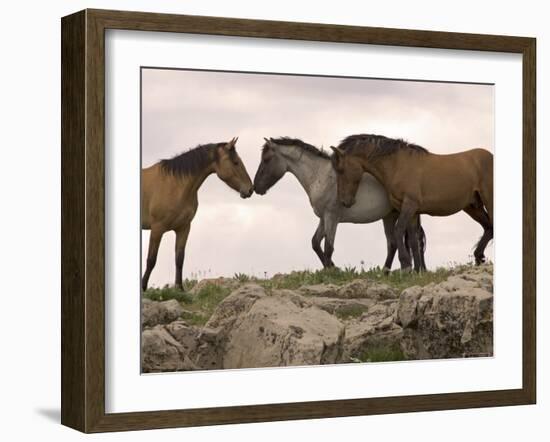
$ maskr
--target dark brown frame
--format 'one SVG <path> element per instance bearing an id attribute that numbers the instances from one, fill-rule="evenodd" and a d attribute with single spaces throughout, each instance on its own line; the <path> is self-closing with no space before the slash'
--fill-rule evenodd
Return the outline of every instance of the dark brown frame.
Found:
<path id="1" fill-rule="evenodd" d="M 61 423 L 84 432 L 96 432 L 316 418 L 528 404 L 534 404 L 536 400 L 536 72 L 536 42 L 533 38 L 347 26 L 101 10 L 84 10 L 62 19 L 62 364 L 62 396 Z M 105 94 L 104 75 L 105 29 L 119 29 L 352 43 L 518 53 L 523 55 L 523 383 L 521 389 L 292 403 L 110 414 L 105 414 L 104 229 L 105 173 L 104 168 L 105 140 Z"/>

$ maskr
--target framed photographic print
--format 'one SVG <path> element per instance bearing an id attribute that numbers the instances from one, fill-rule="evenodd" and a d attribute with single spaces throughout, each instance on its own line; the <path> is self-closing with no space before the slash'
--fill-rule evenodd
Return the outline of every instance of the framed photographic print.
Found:
<path id="1" fill-rule="evenodd" d="M 536 401 L 535 283 L 536 277 L 535 38 L 98 10 L 87 10 L 62 18 L 62 423 L 85 432 L 96 432 L 529 404 Z"/>

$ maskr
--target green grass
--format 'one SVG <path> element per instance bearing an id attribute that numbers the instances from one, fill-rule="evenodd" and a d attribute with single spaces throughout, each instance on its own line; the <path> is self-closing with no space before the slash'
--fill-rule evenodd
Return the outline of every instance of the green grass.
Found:
<path id="1" fill-rule="evenodd" d="M 171 286 L 166 286 L 162 288 L 150 288 L 145 292 L 143 292 L 143 297 L 147 298 L 154 301 L 165 301 L 169 300 L 174 299 L 183 304 L 189 304 L 193 302 L 193 297 L 185 291 L 183 291 L 175 287 Z"/>
<path id="2" fill-rule="evenodd" d="M 432 283 L 438 283 L 443 281 L 452 274 L 457 269 L 449 268 L 438 268 L 434 271 L 419 273 L 412 272 L 406 273 L 395 271 L 387 275 L 378 267 L 367 270 L 358 270 L 354 267 L 347 267 L 343 269 L 335 268 L 324 269 L 313 271 L 308 270 L 302 271 L 296 271 L 267 280 L 256 280 L 254 281 L 268 289 L 296 289 L 303 285 L 329 284 L 342 285 L 350 282 L 355 279 L 366 279 L 387 284 L 392 287 L 399 290 L 412 286 L 417 285 L 423 286 Z"/>
<path id="3" fill-rule="evenodd" d="M 352 359 L 355 362 L 380 362 L 401 361 L 406 360 L 405 356 L 402 351 L 398 344 L 394 344 L 386 346 L 378 345 L 370 347 L 357 358 Z"/>
<path id="4" fill-rule="evenodd" d="M 206 284 L 196 295 L 192 295 L 186 291 L 180 290 L 172 286 L 166 286 L 162 288 L 151 288 L 142 294 L 144 297 L 155 301 L 162 301 L 174 299 L 183 304 L 185 312 L 182 318 L 192 325 L 204 325 L 208 320 L 217 306 L 232 292 L 229 288 L 213 284 Z"/>
<path id="5" fill-rule="evenodd" d="M 248 275 L 243 273 L 235 273 L 233 278 L 241 283 L 245 283 L 251 281 L 252 278 Z"/>

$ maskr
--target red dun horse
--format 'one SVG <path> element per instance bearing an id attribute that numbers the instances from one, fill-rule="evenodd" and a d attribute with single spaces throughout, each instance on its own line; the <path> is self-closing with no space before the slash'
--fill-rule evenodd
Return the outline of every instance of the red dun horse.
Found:
<path id="1" fill-rule="evenodd" d="M 448 216 L 463 210 L 483 227 L 484 232 L 474 252 L 476 265 L 485 261 L 484 252 L 487 244 L 493 237 L 493 155 L 485 149 L 474 149 L 454 154 L 442 155 L 434 154 L 419 146 L 403 141 L 376 135 L 355 135 L 347 137 L 338 147 L 333 147 L 332 164 L 338 175 L 337 181 L 338 197 L 344 206 L 351 207 L 355 202 L 355 197 L 359 183 L 364 172 L 370 173 L 385 187 L 392 205 L 400 213 L 395 229 L 395 233 L 402 270 L 409 270 L 411 266 L 411 257 L 404 243 L 404 232 L 415 220 L 417 214 L 426 214 L 434 216 Z M 413 246 L 413 253 L 415 258 L 419 252 Z"/>
<path id="2" fill-rule="evenodd" d="M 150 275 L 156 263 L 158 250 L 163 234 L 172 229 L 176 234 L 175 257 L 176 272 L 175 285 L 182 289 L 182 271 L 186 244 L 190 229 L 190 225 L 198 207 L 197 192 L 206 178 L 214 173 L 230 187 L 240 193 L 241 197 L 248 198 L 253 192 L 253 185 L 244 165 L 235 148 L 237 137 L 228 142 L 201 145 L 170 159 L 163 160 L 141 171 L 141 215 L 142 229 L 151 229 L 146 269 L 142 279 L 142 289 L 146 291 Z"/>

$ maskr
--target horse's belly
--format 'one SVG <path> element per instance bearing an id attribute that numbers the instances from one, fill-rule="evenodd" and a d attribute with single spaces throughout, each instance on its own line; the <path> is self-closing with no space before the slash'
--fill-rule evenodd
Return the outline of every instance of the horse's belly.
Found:
<path id="1" fill-rule="evenodd" d="M 455 198 L 451 198 L 444 200 L 423 201 L 422 208 L 418 211 L 421 213 L 428 214 L 434 216 L 449 216 L 459 212 L 470 204 L 470 200 L 468 198 L 459 197 Z"/>
<path id="2" fill-rule="evenodd" d="M 371 179 L 363 180 L 358 189 L 356 196 L 356 202 L 351 208 L 343 208 L 342 217 L 342 222 L 361 223 L 369 223 L 377 221 L 386 216 L 392 209 L 388 196 L 384 188 L 371 176 Z"/>

